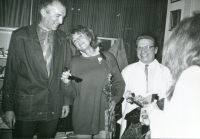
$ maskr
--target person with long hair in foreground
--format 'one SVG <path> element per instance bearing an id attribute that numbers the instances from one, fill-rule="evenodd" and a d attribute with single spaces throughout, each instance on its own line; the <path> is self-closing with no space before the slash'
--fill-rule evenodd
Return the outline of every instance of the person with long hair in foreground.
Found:
<path id="1" fill-rule="evenodd" d="M 165 100 L 165 104 L 164 111 L 158 110 L 155 105 L 151 104 L 145 109 L 149 117 L 150 121 L 151 137 L 154 138 L 200 138 L 200 134 L 199 130 L 200 124 L 200 78 L 200 12 L 196 12 L 192 17 L 188 17 L 182 20 L 174 30 L 171 35 L 164 47 L 163 54 L 163 58 L 165 65 L 169 67 L 173 78 L 173 82 L 168 92 L 168 96 Z"/>

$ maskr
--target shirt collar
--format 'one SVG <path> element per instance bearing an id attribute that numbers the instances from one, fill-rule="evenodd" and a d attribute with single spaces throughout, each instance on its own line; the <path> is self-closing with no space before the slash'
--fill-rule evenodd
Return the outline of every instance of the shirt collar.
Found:
<path id="1" fill-rule="evenodd" d="M 154 67 L 156 63 L 156 59 L 155 58 L 154 61 L 153 61 L 147 65 L 150 65 L 147 67 Z M 141 68 L 145 68 L 145 65 L 147 64 L 145 64 L 140 61 L 139 62 Z"/>
<path id="2" fill-rule="evenodd" d="M 40 26 L 38 24 L 37 29 L 37 31 L 39 35 L 45 34 L 49 34 L 49 36 L 53 36 L 54 31 L 53 30 L 51 31 L 47 31 Z"/>
<path id="3" fill-rule="evenodd" d="M 99 51 L 99 47 L 97 47 L 94 52 L 92 56 L 95 56 L 100 54 Z M 90 56 L 89 56 L 86 54 L 80 51 L 83 57 L 92 57 Z"/>

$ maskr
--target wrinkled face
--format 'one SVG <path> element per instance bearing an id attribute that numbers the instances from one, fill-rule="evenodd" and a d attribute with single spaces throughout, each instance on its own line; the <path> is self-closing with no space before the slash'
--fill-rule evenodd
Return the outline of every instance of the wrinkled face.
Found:
<path id="1" fill-rule="evenodd" d="M 155 54 L 157 54 L 157 49 L 158 51 L 157 47 L 154 47 L 154 44 L 152 40 L 148 39 L 142 39 L 138 41 L 137 48 L 137 55 L 139 59 L 142 63 L 147 64 L 151 63 L 155 58 Z"/>
<path id="2" fill-rule="evenodd" d="M 40 24 L 44 29 L 48 31 L 55 30 L 57 29 L 59 25 L 63 23 L 63 18 L 65 17 L 66 13 L 66 9 L 60 2 L 56 1 L 55 0 L 52 4 L 52 5 L 47 6 L 47 8 L 45 8 L 41 9 L 41 11 L 42 19 Z"/>
<path id="3" fill-rule="evenodd" d="M 72 35 L 72 40 L 77 49 L 83 52 L 84 52 L 92 47 L 90 46 L 91 40 L 91 38 L 84 33 L 80 32 L 81 33 L 76 33 Z"/>

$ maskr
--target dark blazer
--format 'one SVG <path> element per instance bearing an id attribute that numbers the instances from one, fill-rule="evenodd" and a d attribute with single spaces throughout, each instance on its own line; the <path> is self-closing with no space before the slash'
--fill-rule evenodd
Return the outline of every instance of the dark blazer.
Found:
<path id="1" fill-rule="evenodd" d="M 17 119 L 20 120 L 34 121 L 39 120 L 50 120 L 59 118 L 61 115 L 63 105 L 68 105 L 72 103 L 72 100 L 68 98 L 63 96 L 62 88 L 63 83 L 60 79 L 65 66 L 69 67 L 68 66 L 69 62 L 71 58 L 71 50 L 68 44 L 67 45 L 66 34 L 62 31 L 57 29 L 54 33 L 53 58 L 52 60 L 53 62 L 51 69 L 51 73 L 49 79 L 48 77 L 42 50 L 38 37 L 36 30 L 36 24 L 34 24 L 29 26 L 20 28 L 12 33 L 11 39 L 9 47 L 8 55 L 5 73 L 5 77 L 3 87 L 3 111 L 14 111 Z"/>

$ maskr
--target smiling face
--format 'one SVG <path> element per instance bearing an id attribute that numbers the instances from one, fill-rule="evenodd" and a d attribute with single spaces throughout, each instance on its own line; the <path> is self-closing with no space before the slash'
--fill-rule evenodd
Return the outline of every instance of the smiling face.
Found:
<path id="1" fill-rule="evenodd" d="M 85 33 L 79 32 L 80 33 L 76 33 L 72 35 L 72 40 L 77 49 L 83 52 L 85 52 L 89 49 L 91 49 L 90 42 L 91 44 L 91 37 L 87 36 Z"/>
<path id="2" fill-rule="evenodd" d="M 147 64 L 152 63 L 150 62 L 154 61 L 155 57 L 155 54 L 157 54 L 157 49 L 158 51 L 157 47 L 149 47 L 149 49 L 146 48 L 149 46 L 154 46 L 154 42 L 150 39 L 142 39 L 138 41 L 137 46 L 137 55 L 139 59 L 142 63 Z"/>
<path id="3" fill-rule="evenodd" d="M 44 29 L 48 31 L 55 30 L 57 29 L 59 25 L 63 23 L 63 18 L 65 17 L 66 13 L 66 9 L 60 2 L 56 1 L 53 2 L 53 3 L 47 6 L 47 8 L 42 8 L 40 12 L 41 12 L 42 18 L 40 24 L 40 26 Z"/>

